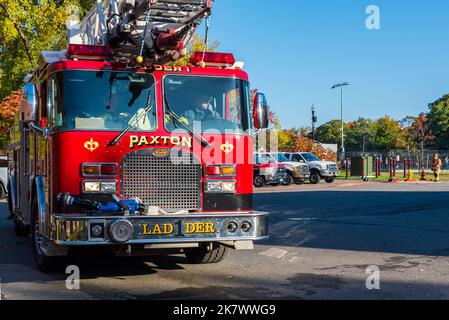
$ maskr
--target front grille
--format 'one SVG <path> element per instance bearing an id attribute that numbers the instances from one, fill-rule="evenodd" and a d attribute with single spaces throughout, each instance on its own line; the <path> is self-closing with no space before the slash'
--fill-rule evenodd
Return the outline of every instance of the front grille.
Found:
<path id="1" fill-rule="evenodd" d="M 132 198 L 139 197 L 146 205 L 155 206 L 165 210 L 180 210 L 199 211 L 200 204 L 201 182 L 201 167 L 196 157 L 189 153 L 176 152 L 169 157 L 159 157 L 153 155 L 153 150 L 141 150 L 126 155 L 122 161 L 121 168 L 121 194 L 126 197 Z"/>

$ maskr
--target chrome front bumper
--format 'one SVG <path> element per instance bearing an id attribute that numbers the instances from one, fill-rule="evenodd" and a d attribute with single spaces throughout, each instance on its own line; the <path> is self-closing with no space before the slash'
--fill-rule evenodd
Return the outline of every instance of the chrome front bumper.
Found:
<path id="1" fill-rule="evenodd" d="M 159 244 L 203 242 L 237 241 L 262 240 L 268 238 L 268 213 L 259 212 L 243 213 L 223 213 L 184 215 L 132 216 L 90 216 L 71 214 L 53 216 L 53 230 L 51 238 L 56 244 L 66 246 L 112 245 L 135 244 Z M 112 224 L 118 221 L 125 221 L 133 226 L 132 238 L 126 242 L 118 242 L 113 240 L 110 229 Z M 101 225 L 105 229 L 101 237 L 92 237 L 91 227 Z M 228 231 L 228 224 L 233 222 L 238 225 L 238 229 L 234 232 Z M 251 228 L 246 233 L 240 228 L 244 222 L 250 222 Z"/>

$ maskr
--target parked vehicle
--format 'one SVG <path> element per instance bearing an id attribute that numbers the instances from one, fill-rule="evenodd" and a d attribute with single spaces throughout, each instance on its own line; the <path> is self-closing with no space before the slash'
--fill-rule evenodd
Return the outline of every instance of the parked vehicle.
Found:
<path id="1" fill-rule="evenodd" d="M 7 194 L 7 190 L 8 172 L 8 160 L 7 156 L 0 156 L 0 198 L 4 198 Z"/>
<path id="2" fill-rule="evenodd" d="M 291 161 L 281 153 L 270 153 L 274 158 L 277 163 L 280 163 L 285 165 L 287 172 L 287 177 L 283 184 L 286 185 L 291 185 L 292 183 L 301 184 L 306 181 L 310 178 L 310 173 L 309 166 L 305 163 Z"/>
<path id="3" fill-rule="evenodd" d="M 328 183 L 333 183 L 339 175 L 340 173 L 337 163 L 327 161 L 323 161 L 318 157 L 314 154 L 309 152 L 294 152 L 292 153 L 282 153 L 288 160 L 293 162 L 300 163 L 304 163 L 308 165 L 310 172 L 310 176 L 309 181 L 313 184 L 319 184 L 322 178 Z"/>
<path id="4" fill-rule="evenodd" d="M 259 188 L 267 184 L 274 185 L 276 186 L 282 184 L 286 180 L 288 176 L 286 166 L 277 162 L 273 156 L 269 154 L 255 154 L 254 159 L 254 176 L 253 180 L 254 186 Z"/>
<path id="5" fill-rule="evenodd" d="M 195 264 L 219 263 L 229 249 L 246 250 L 253 249 L 253 242 L 268 238 L 268 213 L 253 210 L 252 158 L 237 162 L 239 152 L 253 156 L 253 131 L 268 128 L 268 106 L 264 94 L 258 93 L 251 108 L 248 75 L 231 53 L 199 52 L 192 55 L 188 66 L 173 66 L 173 61 L 180 57 L 196 28 L 211 12 L 212 0 L 180 1 L 167 0 L 149 1 L 117 1 L 97 1 L 78 28 L 70 29 L 67 49 L 55 52 L 43 51 L 33 74 L 26 79 L 19 110 L 15 115 L 8 158 L 13 159 L 9 168 L 10 206 L 18 235 L 30 236 L 38 268 L 42 272 L 56 272 L 72 249 L 86 247 L 110 249 L 116 256 L 136 256 L 158 254 L 184 253 L 189 262 Z M 213 144 L 220 146 L 213 159 L 202 157 L 203 151 Z"/>

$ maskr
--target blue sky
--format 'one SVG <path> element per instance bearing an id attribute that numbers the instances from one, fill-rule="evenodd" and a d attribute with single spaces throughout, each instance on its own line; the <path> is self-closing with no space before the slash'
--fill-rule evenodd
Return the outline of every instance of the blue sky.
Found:
<path id="1" fill-rule="evenodd" d="M 360 117 L 375 118 L 387 115 L 399 119 L 407 115 L 415 115 L 427 110 L 427 104 L 449 92 L 449 1 L 445 0 L 287 0 L 283 1 L 253 0 L 215 0 L 211 21 L 210 38 L 221 42 L 220 51 L 233 52 L 237 59 L 246 62 L 245 70 L 249 73 L 252 85 L 266 93 L 273 110 L 279 115 L 284 127 L 310 126 L 310 105 L 316 104 L 320 124 L 340 117 L 339 92 L 329 89 L 335 83 L 347 80 L 351 85 L 345 91 L 345 121 L 351 121 Z M 380 8 L 381 30 L 369 30 L 365 27 L 366 7 L 372 4 Z"/>

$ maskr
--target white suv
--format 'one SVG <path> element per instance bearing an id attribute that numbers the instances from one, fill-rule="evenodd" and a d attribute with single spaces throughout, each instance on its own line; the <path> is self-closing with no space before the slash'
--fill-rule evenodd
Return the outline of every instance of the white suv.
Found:
<path id="1" fill-rule="evenodd" d="M 327 161 L 323 161 L 316 156 L 312 153 L 308 152 L 291 152 L 285 153 L 284 151 L 283 155 L 290 161 L 300 163 L 306 163 L 309 167 L 310 172 L 310 176 L 309 181 L 313 184 L 319 184 L 322 178 L 328 183 L 333 183 L 339 175 L 340 173 L 337 163 Z"/>

